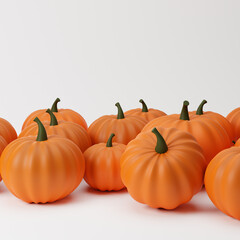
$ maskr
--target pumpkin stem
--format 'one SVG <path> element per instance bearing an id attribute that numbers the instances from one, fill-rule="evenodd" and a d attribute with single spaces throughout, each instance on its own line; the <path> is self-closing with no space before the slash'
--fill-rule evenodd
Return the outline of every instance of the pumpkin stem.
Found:
<path id="1" fill-rule="evenodd" d="M 148 108 L 146 104 L 143 99 L 140 99 L 139 102 L 142 103 L 142 112 L 148 112 Z"/>
<path id="2" fill-rule="evenodd" d="M 42 123 L 37 116 L 34 120 L 38 125 L 38 133 L 36 141 L 45 141 L 49 138 L 47 138 L 47 134 L 45 128 Z"/>
<path id="3" fill-rule="evenodd" d="M 155 128 L 151 131 L 156 135 L 157 139 L 157 143 L 155 149 L 156 152 L 160 154 L 164 153 L 168 151 L 168 147 L 164 139 L 157 129 L 158 128 Z"/>
<path id="4" fill-rule="evenodd" d="M 119 102 L 118 102 L 114 105 L 118 108 L 118 112 L 117 119 L 124 119 L 125 117 L 123 111 Z"/>
<path id="5" fill-rule="evenodd" d="M 180 119 L 183 120 L 190 120 L 189 116 L 188 109 L 189 102 L 188 101 L 184 101 L 183 104 L 182 110 L 180 115 Z"/>
<path id="6" fill-rule="evenodd" d="M 235 145 L 236 142 L 234 140 L 231 142 Z"/>
<path id="7" fill-rule="evenodd" d="M 60 99 L 58 97 L 54 102 L 51 108 L 51 111 L 54 112 L 58 112 L 58 110 L 57 105 L 59 101 L 60 103 Z"/>
<path id="8" fill-rule="evenodd" d="M 56 117 L 50 109 L 46 109 L 48 110 L 46 111 L 50 116 L 50 126 L 54 126 L 58 125 L 58 122 Z"/>
<path id="9" fill-rule="evenodd" d="M 112 133 L 109 138 L 107 142 L 106 147 L 112 147 L 112 139 L 115 135 L 116 134 Z"/>
<path id="10" fill-rule="evenodd" d="M 203 106 L 208 102 L 205 100 L 203 100 L 200 104 L 198 108 L 197 107 L 196 115 L 203 115 Z"/>

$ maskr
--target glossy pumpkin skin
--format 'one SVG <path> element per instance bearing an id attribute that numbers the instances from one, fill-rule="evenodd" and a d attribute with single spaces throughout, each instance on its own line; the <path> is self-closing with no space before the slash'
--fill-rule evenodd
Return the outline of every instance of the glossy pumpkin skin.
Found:
<path id="1" fill-rule="evenodd" d="M 0 118 L 0 136 L 1 136 L 5 139 L 7 143 L 9 143 L 17 138 L 17 134 L 15 130 L 11 124 L 6 120 L 2 118 Z"/>
<path id="2" fill-rule="evenodd" d="M 234 139 L 235 141 L 240 138 L 240 107 L 238 108 L 237 108 L 228 114 L 227 117 L 226 117 L 231 124 L 233 128 L 234 135 Z"/>
<path id="3" fill-rule="evenodd" d="M 126 117 L 127 115 L 136 116 L 144 119 L 148 122 L 156 118 L 167 115 L 167 114 L 162 111 L 155 109 L 152 108 L 148 109 L 145 103 L 141 98 L 140 101 L 143 105 L 142 109 L 140 108 L 132 109 L 125 112 Z"/>
<path id="4" fill-rule="evenodd" d="M 114 138 L 114 142 L 116 142 L 126 144 L 137 136 L 145 125 L 147 121 L 143 119 L 135 116 L 124 116 L 124 115 L 120 106 L 121 105 L 115 104 L 117 105 L 119 110 L 118 115 L 106 115 L 99 118 L 93 122 L 90 126 L 88 130 L 88 132 L 91 138 L 93 144 L 104 142 L 106 143 L 111 133 L 115 133 L 116 137 Z M 120 115 L 119 113 L 120 111 L 121 113 Z M 118 116 L 121 115 L 120 117 Z"/>
<path id="5" fill-rule="evenodd" d="M 197 110 L 198 111 L 189 112 L 190 120 L 193 116 L 198 117 L 206 117 L 211 119 L 215 121 L 224 128 L 226 132 L 227 132 L 229 136 L 231 141 L 235 140 L 233 129 L 233 128 L 230 122 L 223 116 L 215 112 L 209 111 L 203 111 L 203 106 L 208 102 L 205 100 L 203 100 L 199 106 Z"/>
<path id="6" fill-rule="evenodd" d="M 3 137 L 1 135 L 0 138 L 0 157 L 3 151 L 7 145 L 7 143 Z M 0 176 L 0 182 L 2 179 L 0 174 Z"/>
<path id="7" fill-rule="evenodd" d="M 99 143 L 92 146 L 85 151 L 84 154 L 86 165 L 85 175 L 84 178 L 87 183 L 93 188 L 102 191 L 116 191 L 120 190 L 124 188 L 124 184 L 122 182 L 120 174 L 120 159 L 122 155 L 126 148 L 126 145 L 119 143 L 113 143 L 112 146 L 107 147 L 105 143 Z"/>
<path id="8" fill-rule="evenodd" d="M 53 202 L 63 198 L 70 194 L 80 183 L 83 177 L 85 169 L 85 164 L 84 157 L 80 149 L 70 140 L 62 137 L 54 136 L 49 136 L 47 140 L 37 142 L 36 137 L 27 137 L 16 139 L 5 148 L 1 157 L 1 172 L 2 178 L 6 186 L 15 196 L 24 201 L 30 203 L 40 203 Z"/>
<path id="9" fill-rule="evenodd" d="M 57 103 L 61 100 L 57 98 L 53 104 L 53 105 L 51 109 L 54 113 L 57 119 L 57 120 L 61 120 L 73 122 L 80 125 L 86 129 L 87 131 L 87 124 L 83 117 L 78 113 L 70 109 L 57 109 Z M 26 128 L 28 125 L 32 124 L 34 119 L 37 117 L 43 122 L 44 121 L 50 121 L 50 117 L 48 113 L 46 113 L 46 110 L 48 109 L 41 109 L 36 111 L 35 111 L 28 116 L 24 122 L 22 128 L 22 130 Z"/>
<path id="10" fill-rule="evenodd" d="M 123 182 L 131 196 L 137 201 L 148 205 L 154 208 L 174 209 L 180 205 L 187 202 L 202 188 L 204 171 L 206 163 L 201 148 L 192 135 L 186 132 L 173 128 L 165 128 L 157 127 L 157 129 L 165 140 L 168 150 L 164 153 L 160 153 L 156 152 L 155 148 L 157 140 L 155 135 L 150 131 L 140 133 L 136 138 L 129 143 L 121 159 L 121 176 Z"/>
<path id="11" fill-rule="evenodd" d="M 43 124 L 46 130 L 48 135 L 55 135 L 67 138 L 75 143 L 81 150 L 83 153 L 88 147 L 92 146 L 90 137 L 88 133 L 83 127 L 78 124 L 71 122 L 62 121 L 58 121 L 58 125 L 52 126 L 51 126 L 49 122 L 43 122 Z M 28 126 L 20 133 L 19 138 L 29 136 L 36 136 L 38 133 L 38 127 L 36 123 L 34 123 Z"/>
<path id="12" fill-rule="evenodd" d="M 228 134 L 222 126 L 216 121 L 204 116 L 199 117 L 196 115 L 192 115 L 189 120 L 181 120 L 179 114 L 173 114 L 171 115 L 165 116 L 155 119 L 150 122 L 144 127 L 142 131 L 147 131 L 152 129 L 157 126 L 169 128 L 173 127 L 181 130 L 186 131 L 193 135 L 200 145 L 203 151 L 207 164 L 210 162 L 215 155 L 224 149 L 228 148 L 233 145 L 232 141 Z"/>
<path id="13" fill-rule="evenodd" d="M 214 157 L 208 166 L 206 170 L 205 177 L 205 186 L 207 193 L 209 197 L 216 207 L 224 213 L 236 219 L 240 220 L 240 204 L 239 206 L 240 198 L 240 147 L 231 147 L 231 148 L 224 150 Z"/>

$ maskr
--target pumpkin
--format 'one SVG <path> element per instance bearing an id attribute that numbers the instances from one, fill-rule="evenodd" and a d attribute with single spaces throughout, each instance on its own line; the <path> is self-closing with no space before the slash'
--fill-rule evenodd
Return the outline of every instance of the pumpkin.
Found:
<path id="1" fill-rule="evenodd" d="M 240 147 L 232 147 L 224 150 L 215 156 L 209 164 L 206 170 L 205 177 L 205 185 L 206 191 L 209 197 L 214 204 L 219 210 L 228 215 L 239 220 L 240 220 L 240 204 L 239 206 L 240 198 Z"/>
<path id="2" fill-rule="evenodd" d="M 215 112 L 210 111 L 204 112 L 203 109 L 204 105 L 208 102 L 205 100 L 203 100 L 200 104 L 197 110 L 198 111 L 189 112 L 190 119 L 193 117 L 191 116 L 199 117 L 203 117 L 201 116 L 207 117 L 218 122 L 225 130 L 228 134 L 231 140 L 232 140 L 233 142 L 234 138 L 233 128 L 230 122 L 223 116 Z"/>
<path id="3" fill-rule="evenodd" d="M 0 137 L 0 157 L 3 151 L 7 145 L 7 143 L 5 139 L 1 136 Z M 0 182 L 2 179 L 0 174 L 0 176 Z"/>
<path id="4" fill-rule="evenodd" d="M 216 154 L 224 149 L 228 148 L 233 145 L 231 140 L 228 134 L 222 126 L 216 121 L 207 117 L 201 116 L 200 118 L 196 115 L 192 115 L 190 120 L 188 109 L 189 101 L 184 101 L 182 109 L 181 114 L 174 114 L 157 118 L 151 121 L 144 127 L 142 131 L 147 131 L 152 129 L 157 126 L 160 126 L 169 128 L 174 127 L 178 129 L 186 131 L 193 135 L 200 145 L 202 147 L 204 155 L 206 159 L 206 163 L 207 165 Z"/>
<path id="5" fill-rule="evenodd" d="M 231 124 L 233 128 L 234 136 L 234 141 L 235 141 L 240 138 L 240 107 L 235 109 L 226 116 L 228 117 L 226 117 Z"/>
<path id="6" fill-rule="evenodd" d="M 164 116 L 167 114 L 159 110 L 150 108 L 149 110 L 145 102 L 141 99 L 139 101 L 142 105 L 142 109 L 139 108 L 126 111 L 125 113 L 126 117 L 127 115 L 138 116 L 145 119 L 148 122 L 158 117 Z"/>
<path id="7" fill-rule="evenodd" d="M 151 207 L 156 208 L 173 209 L 184 203 L 188 202 L 202 187 L 205 167 L 205 160 L 201 148 L 193 136 L 186 132 L 173 128 L 164 128 L 158 127 L 150 131 L 140 133 L 137 137 L 128 144 L 126 149 L 121 158 L 121 176 L 123 182 L 131 196 L 137 201 L 148 205 Z"/>
<path id="8" fill-rule="evenodd" d="M 84 157 L 80 149 L 71 141 L 69 139 L 57 136 L 48 136 L 45 129 L 40 120 L 37 117 L 35 120 L 38 124 L 39 129 L 37 138 L 35 137 L 29 137 L 19 138 L 10 143 L 4 150 L 1 157 L 1 172 L 2 178 L 7 188 L 18 198 L 29 203 L 40 203 L 53 202 L 63 198 L 70 194 L 80 183 L 83 177 L 85 169 L 85 164 Z"/>
<path id="9" fill-rule="evenodd" d="M 46 111 L 50 116 L 50 123 L 48 122 L 42 122 L 45 128 L 48 135 L 56 135 L 60 136 L 65 137 L 74 142 L 81 150 L 83 152 L 89 147 L 91 146 L 91 140 L 89 135 L 87 131 L 80 125 L 72 122 L 62 121 L 58 121 L 53 112 L 49 109 Z M 36 136 L 38 133 L 38 126 L 35 122 L 33 123 L 28 126 L 20 133 L 19 138 L 21 137 L 32 136 Z"/>
<path id="10" fill-rule="evenodd" d="M 113 191 L 121 190 L 124 186 L 121 179 L 120 172 L 120 159 L 122 155 L 126 148 L 126 145 L 119 143 L 112 143 L 112 138 L 116 135 L 112 133 L 108 139 L 107 143 L 99 143 L 92 146 L 85 151 L 84 154 L 86 166 L 84 180 L 93 188 L 102 191 L 110 191 L 115 190 Z"/>
<path id="11" fill-rule="evenodd" d="M 54 102 L 51 108 L 51 111 L 54 112 L 55 116 L 56 116 L 57 120 L 62 120 L 67 121 L 74 122 L 80 125 L 86 129 L 87 131 L 87 124 L 83 117 L 78 113 L 70 109 L 58 109 L 57 105 L 60 100 L 58 97 Z M 46 112 L 47 109 L 41 109 L 36 111 L 35 111 L 28 116 L 24 122 L 22 128 L 22 130 L 28 126 L 28 125 L 32 124 L 35 118 L 37 117 L 42 121 L 50 121 L 49 113 L 48 115 Z"/>
<path id="12" fill-rule="evenodd" d="M 17 138 L 17 134 L 15 130 L 11 124 L 6 120 L 2 118 L 0 118 L 0 136 L 1 136 L 5 139 L 7 143 L 9 143 Z"/>
<path id="13" fill-rule="evenodd" d="M 93 144 L 95 144 L 103 142 L 107 142 L 108 139 L 111 133 L 115 133 L 116 137 L 114 138 L 115 142 L 126 144 L 137 136 L 137 135 L 142 129 L 146 123 L 146 120 L 143 119 L 136 116 L 124 116 L 123 110 L 122 109 L 119 103 L 114 104 L 118 108 L 118 112 L 117 116 L 115 115 L 106 115 L 99 118 L 92 123 L 89 128 L 88 131 L 90 135 Z"/>

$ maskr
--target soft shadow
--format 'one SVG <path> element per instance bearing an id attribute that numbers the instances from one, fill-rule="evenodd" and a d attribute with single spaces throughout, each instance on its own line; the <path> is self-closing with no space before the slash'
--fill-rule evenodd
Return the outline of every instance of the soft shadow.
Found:
<path id="1" fill-rule="evenodd" d="M 3 193 L 8 192 L 7 188 L 1 184 L 3 184 L 4 183 L 0 183 L 0 193 Z"/>
<path id="2" fill-rule="evenodd" d="M 88 186 L 86 186 L 83 190 L 84 192 L 96 195 L 108 195 L 113 194 L 115 195 L 120 194 L 127 193 L 127 189 L 125 188 L 121 190 L 117 191 L 102 191 L 94 189 Z"/>

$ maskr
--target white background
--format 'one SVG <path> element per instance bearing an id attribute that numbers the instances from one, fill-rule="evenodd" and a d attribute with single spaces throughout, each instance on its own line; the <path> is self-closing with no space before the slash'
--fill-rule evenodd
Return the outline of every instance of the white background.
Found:
<path id="1" fill-rule="evenodd" d="M 195 109 L 204 97 L 209 101 L 205 109 L 215 111 L 225 115 L 240 105 L 240 0 L 220 0 L 168 0 L 164 1 L 150 0 L 123 0 L 119 1 L 93 0 L 84 1 L 76 0 L 61 1 L 45 0 L 40 1 L 26 0 L 0 0 L 0 79 L 1 83 L 0 106 L 0 116 L 10 121 L 19 133 L 24 120 L 33 110 L 50 107 L 56 97 L 62 98 L 59 107 L 74 109 L 81 113 L 89 124 L 101 115 L 116 113 L 115 103 L 119 101 L 125 111 L 139 106 L 138 99 L 143 98 L 150 107 L 158 108 L 169 114 L 179 112 L 184 99 L 190 100 L 190 109 Z M 1 181 L 0 186 L 0 229 L 1 239 L 65 239 L 69 238 L 84 239 L 216 239 L 238 239 L 240 232 L 239 222 L 223 214 L 214 207 L 204 191 L 195 196 L 193 200 L 174 211 L 155 210 L 136 202 L 125 191 L 118 193 L 101 193 L 90 190 L 83 181 L 77 190 L 64 200 L 52 204 L 42 205 L 26 204 L 10 194 Z"/>

